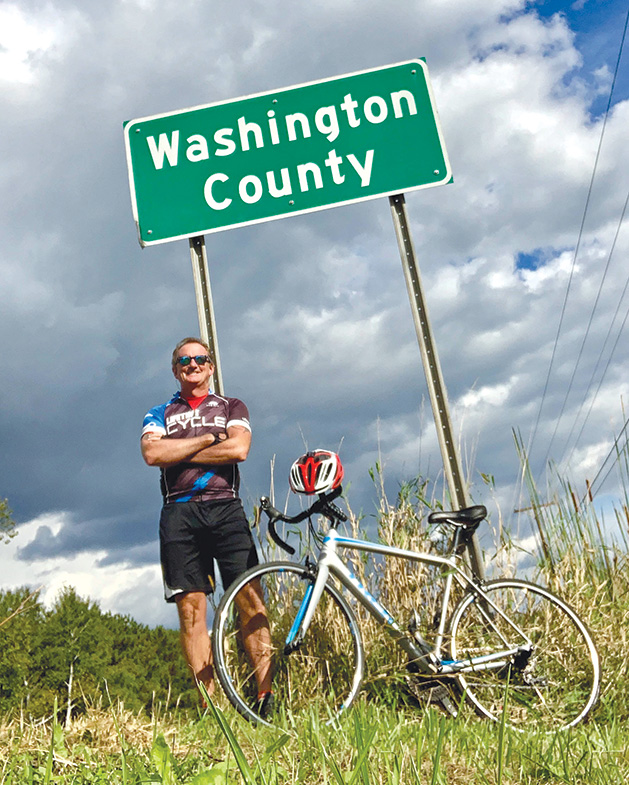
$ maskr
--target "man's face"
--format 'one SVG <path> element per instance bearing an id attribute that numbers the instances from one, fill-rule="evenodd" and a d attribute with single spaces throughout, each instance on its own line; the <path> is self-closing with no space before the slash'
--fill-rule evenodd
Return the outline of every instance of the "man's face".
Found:
<path id="1" fill-rule="evenodd" d="M 209 387 L 209 383 L 214 367 L 210 361 L 200 366 L 196 361 L 194 357 L 207 355 L 207 350 L 200 344 L 194 342 L 186 344 L 178 350 L 177 357 L 191 357 L 190 364 L 184 366 L 176 362 L 173 372 L 178 381 L 182 384 L 189 387 Z"/>

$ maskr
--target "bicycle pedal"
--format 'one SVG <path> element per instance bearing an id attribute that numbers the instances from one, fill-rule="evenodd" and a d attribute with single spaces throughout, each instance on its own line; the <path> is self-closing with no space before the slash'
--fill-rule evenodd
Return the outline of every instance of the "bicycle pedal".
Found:
<path id="1" fill-rule="evenodd" d="M 432 689 L 429 702 L 432 704 L 439 704 L 443 710 L 451 716 L 455 718 L 458 714 L 458 710 L 456 705 L 452 700 L 449 690 L 443 685 L 441 685 Z"/>
<path id="2" fill-rule="evenodd" d="M 410 692 L 415 699 L 421 704 L 426 705 L 436 705 L 451 716 L 456 717 L 458 714 L 457 704 L 452 700 L 451 693 L 447 686 L 439 680 L 410 675 L 406 677 L 406 682 Z"/>

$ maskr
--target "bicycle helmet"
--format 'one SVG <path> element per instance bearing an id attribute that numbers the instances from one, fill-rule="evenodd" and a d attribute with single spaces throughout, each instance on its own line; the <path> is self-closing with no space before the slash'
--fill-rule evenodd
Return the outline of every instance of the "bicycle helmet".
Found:
<path id="1" fill-rule="evenodd" d="M 289 482 L 292 492 L 306 494 L 322 493 L 335 489 L 340 486 L 344 473 L 343 467 L 339 457 L 336 453 L 324 450 L 313 450 L 303 455 L 294 462 L 290 471 Z"/>

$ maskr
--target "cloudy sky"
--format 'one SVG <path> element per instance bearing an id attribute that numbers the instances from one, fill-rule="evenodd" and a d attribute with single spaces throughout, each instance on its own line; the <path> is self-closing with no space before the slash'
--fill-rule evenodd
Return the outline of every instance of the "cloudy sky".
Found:
<path id="1" fill-rule="evenodd" d="M 628 191 L 629 67 L 625 51 L 614 81 L 627 11 L 627 0 L 399 0 L 312 0 L 308 3 L 248 0 L 0 0 L 0 349 L 5 374 L 0 391 L 0 497 L 7 497 L 20 529 L 12 544 L 0 544 L 0 587 L 40 586 L 47 601 L 67 583 L 111 609 L 147 623 L 174 624 L 174 611 L 162 602 L 155 527 L 160 505 L 157 471 L 143 465 L 137 441 L 144 412 L 175 392 L 168 357 L 178 337 L 199 332 L 188 245 L 183 239 L 141 250 L 133 223 L 123 138 L 123 121 L 420 58 L 426 57 L 455 183 L 406 195 L 435 338 L 473 498 L 518 531 L 526 530 L 525 516 L 512 512 L 527 500 L 518 493 L 518 462 L 511 431 L 520 430 L 542 489 L 549 459 L 565 467 L 581 492 L 596 477 L 625 421 L 629 383 L 626 340 L 628 228 L 624 210 Z M 371 517 L 377 498 L 368 470 L 381 460 L 388 494 L 419 473 L 440 481 L 440 457 L 388 202 L 384 198 L 206 236 L 225 390 L 248 403 L 254 427 L 254 446 L 242 474 L 246 507 L 269 488 L 273 455 L 277 496 L 283 501 L 288 467 L 305 447 L 341 448 L 352 507 Z M 618 475 L 614 470 L 598 490 L 601 502 L 619 495 Z M 494 475 L 496 491 L 488 490 L 479 473 Z"/>

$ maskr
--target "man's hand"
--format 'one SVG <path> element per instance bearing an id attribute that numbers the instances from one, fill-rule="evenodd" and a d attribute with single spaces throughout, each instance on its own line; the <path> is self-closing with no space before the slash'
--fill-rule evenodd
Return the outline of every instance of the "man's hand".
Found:
<path id="1" fill-rule="evenodd" d="M 170 438 L 158 432 L 146 432 L 141 439 L 141 449 L 144 460 L 150 466 L 166 467 L 189 460 L 196 454 L 213 445 L 217 440 L 216 436 L 211 433 L 200 436 L 188 438 Z"/>
<path id="2" fill-rule="evenodd" d="M 165 467 L 184 462 L 199 464 L 223 464 L 236 463 L 246 460 L 251 440 L 251 433 L 243 426 L 231 426 L 227 432 L 209 433 L 201 436 L 185 438 L 172 438 L 157 432 L 147 432 L 142 436 L 141 447 L 143 458 L 149 466 Z"/>
<path id="3" fill-rule="evenodd" d="M 251 432 L 245 427 L 238 425 L 228 427 L 227 432 L 220 432 L 216 437 L 214 444 L 190 457 L 188 461 L 195 464 L 232 464 L 244 461 L 247 457 L 251 443 Z"/>

